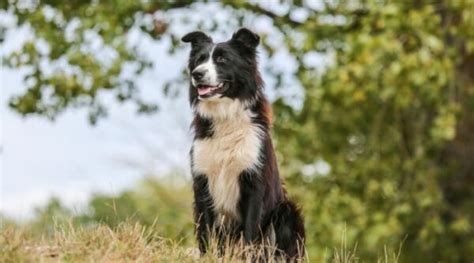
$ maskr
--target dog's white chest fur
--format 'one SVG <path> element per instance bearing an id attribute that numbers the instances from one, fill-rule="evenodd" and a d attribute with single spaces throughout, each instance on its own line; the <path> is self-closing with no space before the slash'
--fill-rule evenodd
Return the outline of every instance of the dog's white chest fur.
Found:
<path id="1" fill-rule="evenodd" d="M 256 125 L 251 123 L 251 115 L 250 111 L 244 108 L 238 100 L 220 99 L 217 101 L 213 101 L 202 103 L 196 108 L 201 115 L 212 119 L 213 127 L 213 137 L 194 141 L 193 146 L 193 171 L 200 174 L 205 174 L 208 178 L 210 194 L 213 200 L 214 208 L 215 212 L 230 219 L 236 220 L 240 220 L 240 216 L 238 212 L 238 203 L 240 198 L 239 175 L 245 170 L 259 168 L 259 154 L 261 146 L 262 130 Z"/>

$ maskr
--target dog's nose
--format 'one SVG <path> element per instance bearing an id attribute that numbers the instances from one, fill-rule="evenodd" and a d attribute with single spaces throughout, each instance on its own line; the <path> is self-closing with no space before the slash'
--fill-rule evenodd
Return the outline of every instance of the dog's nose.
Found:
<path id="1" fill-rule="evenodd" d="M 193 71 L 192 73 L 192 77 L 197 81 L 201 80 L 203 77 L 204 76 L 204 72 L 200 71 Z"/>

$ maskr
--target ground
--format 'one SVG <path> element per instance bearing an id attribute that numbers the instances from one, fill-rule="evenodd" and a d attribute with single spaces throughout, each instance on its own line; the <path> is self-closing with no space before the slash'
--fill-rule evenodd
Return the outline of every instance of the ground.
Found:
<path id="1" fill-rule="evenodd" d="M 76 227 L 72 225 L 59 226 L 40 237 L 34 237 L 27 228 L 23 228 L 16 226 L 2 226 L 0 238 L 0 262 L 216 262 L 215 246 L 211 247 L 211 252 L 200 258 L 198 249 L 192 246 L 183 245 L 178 241 L 168 239 L 157 236 L 151 231 L 137 223 L 124 222 L 114 229 L 104 225 L 96 225 L 88 227 Z M 255 260 L 249 256 L 249 251 L 261 251 L 261 248 L 241 247 L 227 250 L 218 262 L 254 262 Z M 354 250 L 348 250 L 343 243 L 340 248 L 328 253 L 323 262 L 347 263 L 360 261 Z M 378 262 L 398 262 L 398 255 L 386 255 Z M 305 258 L 308 263 L 310 258 Z"/>

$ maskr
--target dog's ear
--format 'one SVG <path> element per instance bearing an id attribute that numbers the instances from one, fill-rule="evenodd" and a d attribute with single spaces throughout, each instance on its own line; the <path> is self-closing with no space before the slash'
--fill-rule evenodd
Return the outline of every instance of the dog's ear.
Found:
<path id="1" fill-rule="evenodd" d="M 249 48 L 255 49 L 258 45 L 260 40 L 260 38 L 257 34 L 246 28 L 242 28 L 233 34 L 231 41 L 235 43 L 241 44 Z"/>
<path id="2" fill-rule="evenodd" d="M 212 39 L 207 35 L 204 33 L 200 31 L 195 31 L 187 34 L 181 38 L 182 41 L 187 43 L 191 43 L 191 44 L 193 48 L 196 46 L 206 43 L 212 43 Z"/>

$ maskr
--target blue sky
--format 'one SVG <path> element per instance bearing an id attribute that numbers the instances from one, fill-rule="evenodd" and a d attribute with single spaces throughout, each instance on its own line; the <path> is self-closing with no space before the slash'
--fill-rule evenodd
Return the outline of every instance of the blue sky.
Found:
<path id="1" fill-rule="evenodd" d="M 22 79 L 24 71 L 2 67 L 0 71 L 1 92 L 0 97 L 0 138 L 3 151 L 0 156 L 1 188 L 0 212 L 21 220 L 30 217 L 33 208 L 44 203 L 52 196 L 58 196 L 68 205 L 80 210 L 92 193 L 97 191 L 113 193 L 134 185 L 136 181 L 146 175 L 158 176 L 177 169 L 189 175 L 188 168 L 188 151 L 191 144 L 191 136 L 189 130 L 191 114 L 187 101 L 187 86 L 182 87 L 184 92 L 176 98 L 168 98 L 162 94 L 161 84 L 178 76 L 186 62 L 188 49 L 184 48 L 172 56 L 167 53 L 167 42 L 157 43 L 133 30 L 129 35 L 130 45 L 138 45 L 139 49 L 155 63 L 155 67 L 136 79 L 143 95 L 147 100 L 159 103 L 161 110 L 155 115 L 137 115 L 132 104 L 119 105 L 112 99 L 106 99 L 109 117 L 92 126 L 88 125 L 86 110 L 68 110 L 53 122 L 40 117 L 23 118 L 7 107 L 8 100 L 12 95 L 20 93 L 25 89 Z M 296 67 L 294 60 L 285 50 L 279 50 L 271 59 L 262 51 L 260 56 L 262 73 L 267 86 L 267 93 L 271 99 L 280 96 L 295 101 L 302 98 L 302 93 L 292 73 Z M 12 28 L 7 31 L 7 36 L 0 52 L 0 56 L 20 47 L 21 43 L 32 36 L 27 28 Z M 250 19 L 245 23 L 258 32 L 268 34 L 272 43 L 277 47 L 281 46 L 282 36 L 275 31 L 270 21 L 262 17 Z M 169 28 L 180 35 L 196 29 L 192 23 L 184 24 L 177 22 L 183 17 L 194 19 L 197 14 L 192 9 L 185 12 L 167 13 L 166 18 L 172 21 Z M 197 6 L 200 18 L 213 15 L 218 20 L 227 23 L 229 14 L 220 10 L 218 5 Z M 284 77 L 286 88 L 278 90 L 273 89 L 274 82 L 268 73 L 268 66 L 287 73 Z M 216 41 L 225 40 L 230 37 L 236 26 L 229 24 L 229 30 L 210 33 Z M 13 19 L 8 15 L 0 14 L 0 23 L 13 25 Z M 165 16 L 158 12 L 155 16 Z"/>

